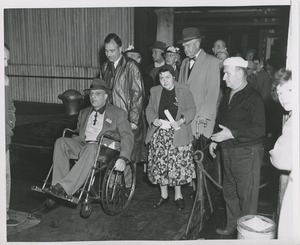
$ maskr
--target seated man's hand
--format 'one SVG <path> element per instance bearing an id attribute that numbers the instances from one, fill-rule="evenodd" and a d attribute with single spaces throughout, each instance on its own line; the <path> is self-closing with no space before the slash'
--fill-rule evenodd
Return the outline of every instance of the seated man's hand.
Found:
<path id="1" fill-rule="evenodd" d="M 133 123 L 131 123 L 131 129 L 133 130 L 137 129 L 137 125 Z"/>
<path id="2" fill-rule="evenodd" d="M 115 166 L 115 170 L 120 171 L 124 171 L 126 164 L 124 160 L 120 158 L 116 161 Z"/>

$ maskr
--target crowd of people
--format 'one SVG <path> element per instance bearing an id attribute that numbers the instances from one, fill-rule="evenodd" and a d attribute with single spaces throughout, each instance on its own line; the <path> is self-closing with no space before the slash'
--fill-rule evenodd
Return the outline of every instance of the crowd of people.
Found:
<path id="1" fill-rule="evenodd" d="M 94 79 L 89 88 L 85 92 L 89 95 L 91 106 L 79 112 L 77 129 L 79 136 L 68 139 L 60 138 L 56 140 L 53 157 L 54 167 L 51 187 L 47 192 L 56 196 L 63 195 L 71 195 L 78 190 L 87 176 L 95 155 L 97 140 L 106 132 L 121 140 L 121 153 L 115 167 L 117 171 L 124 171 L 127 159 L 136 162 L 144 162 L 144 179 L 160 186 L 160 197 L 152 206 L 156 209 L 169 202 L 168 186 L 174 187 L 176 205 L 179 211 L 185 208 L 184 200 L 180 186 L 192 183 L 196 176 L 195 166 L 193 160 L 193 141 L 200 138 L 204 145 L 209 145 L 209 152 L 213 158 L 216 154 L 215 150 L 219 147 L 224 165 L 223 178 L 223 194 L 226 206 L 227 221 L 225 227 L 218 228 L 216 232 L 221 235 L 231 235 L 236 231 L 238 218 L 248 214 L 257 214 L 260 173 L 264 153 L 263 140 L 264 136 L 278 136 L 280 129 L 274 129 L 273 109 L 278 105 L 271 96 L 278 93 L 279 100 L 285 110 L 291 113 L 291 108 L 284 103 L 283 95 L 289 88 L 291 74 L 285 70 L 280 71 L 289 75 L 277 82 L 275 91 L 272 95 L 272 83 L 278 75 L 274 72 L 278 69 L 270 58 L 264 64 L 257 57 L 256 50 L 249 50 L 243 58 L 238 56 L 230 57 L 225 41 L 221 39 L 215 41 L 212 47 L 212 55 L 202 49 L 201 43 L 205 37 L 196 27 L 183 28 L 182 39 L 172 46 L 167 46 L 164 42 L 157 40 L 151 48 L 153 63 L 143 69 L 143 55 L 131 45 L 124 51 L 121 38 L 115 33 L 108 34 L 104 40 L 105 53 L 107 60 L 101 67 L 100 77 Z M 284 143 L 291 132 L 290 119 L 285 124 L 283 133 L 271 154 L 272 163 L 279 168 L 291 170 L 291 166 L 283 166 L 285 161 L 281 161 L 280 147 L 287 147 Z M 68 160 L 75 157 L 79 159 L 73 168 L 69 171 Z M 179 53 L 182 47 L 184 54 Z M 11 134 L 9 129 L 6 133 Z"/>

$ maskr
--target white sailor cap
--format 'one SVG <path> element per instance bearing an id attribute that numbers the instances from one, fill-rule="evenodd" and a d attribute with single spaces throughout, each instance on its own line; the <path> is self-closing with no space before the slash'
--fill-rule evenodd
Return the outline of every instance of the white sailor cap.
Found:
<path id="1" fill-rule="evenodd" d="M 247 68 L 248 66 L 248 61 L 247 61 L 240 57 L 232 57 L 225 59 L 223 65 L 226 66 L 233 66 Z"/>

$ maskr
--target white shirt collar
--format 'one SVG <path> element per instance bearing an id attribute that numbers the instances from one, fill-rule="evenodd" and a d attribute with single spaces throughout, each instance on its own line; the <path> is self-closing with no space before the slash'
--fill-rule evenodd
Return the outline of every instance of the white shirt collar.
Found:
<path id="1" fill-rule="evenodd" d="M 114 63 L 114 67 L 116 68 L 122 56 L 121 54 L 120 56 Z"/>
<path id="2" fill-rule="evenodd" d="M 200 49 L 195 56 L 196 60 L 199 55 L 202 49 Z"/>

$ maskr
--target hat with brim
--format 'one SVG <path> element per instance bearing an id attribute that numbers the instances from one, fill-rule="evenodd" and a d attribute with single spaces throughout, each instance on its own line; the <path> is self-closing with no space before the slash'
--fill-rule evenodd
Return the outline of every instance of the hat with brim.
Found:
<path id="1" fill-rule="evenodd" d="M 129 53 L 136 53 L 141 55 L 141 53 L 137 50 L 135 49 L 133 45 L 129 45 L 129 47 L 123 52 L 124 54 Z"/>
<path id="2" fill-rule="evenodd" d="M 90 85 L 90 88 L 89 89 L 85 89 L 84 92 L 88 92 L 92 90 L 103 90 L 107 92 L 111 92 L 111 91 L 107 86 L 106 82 L 103 80 L 99 78 L 95 78 Z"/>
<path id="3" fill-rule="evenodd" d="M 177 44 L 181 44 L 192 40 L 195 39 L 202 39 L 206 37 L 201 33 L 200 32 L 198 28 L 192 27 L 187 27 L 189 28 L 184 28 L 182 34 L 182 38 L 181 40 L 177 42 Z"/>
<path id="4" fill-rule="evenodd" d="M 172 46 L 168 46 L 164 52 L 165 53 L 170 53 L 179 54 L 180 53 L 180 49 L 177 47 Z"/>
<path id="5" fill-rule="evenodd" d="M 126 50 L 125 49 L 124 54 L 129 53 L 136 53 L 141 55 L 141 54 L 138 50 L 134 49 L 130 49 L 132 50 Z"/>
<path id="6" fill-rule="evenodd" d="M 155 41 L 154 45 L 150 47 L 151 51 L 153 49 L 159 49 L 163 51 L 165 51 L 166 47 L 167 47 L 166 43 L 165 43 L 161 41 Z"/>
<path id="7" fill-rule="evenodd" d="M 232 57 L 225 59 L 223 65 L 226 66 L 233 66 L 247 68 L 248 66 L 248 61 L 247 61 L 240 57 Z"/>

